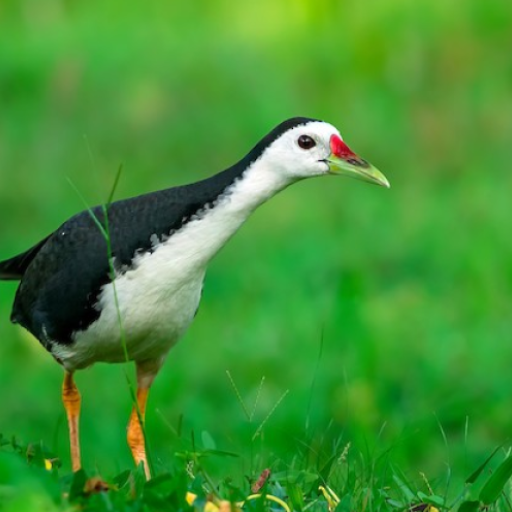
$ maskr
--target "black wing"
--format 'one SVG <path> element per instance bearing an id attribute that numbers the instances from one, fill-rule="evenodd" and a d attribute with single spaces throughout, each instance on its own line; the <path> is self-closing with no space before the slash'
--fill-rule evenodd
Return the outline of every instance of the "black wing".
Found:
<path id="1" fill-rule="evenodd" d="M 11 320 L 24 326 L 46 345 L 52 340 L 71 344 L 73 333 L 85 329 L 100 316 L 100 312 L 96 305 L 101 288 L 110 281 L 107 242 L 89 211 L 84 211 L 71 218 L 43 242 L 25 254 L 31 255 L 31 260 L 17 266 L 23 270 L 12 313 Z M 116 271 L 123 272 L 130 268 L 135 254 L 152 251 L 156 237 L 162 238 L 181 228 L 187 221 L 208 204 L 212 204 L 235 179 L 240 173 L 241 166 L 234 167 L 202 182 L 152 193 L 113 203 L 108 207 L 108 221 L 112 252 Z M 91 210 L 97 220 L 104 224 L 103 207 L 96 207 Z M 16 276 L 16 272 L 10 271 L 9 275 Z"/>

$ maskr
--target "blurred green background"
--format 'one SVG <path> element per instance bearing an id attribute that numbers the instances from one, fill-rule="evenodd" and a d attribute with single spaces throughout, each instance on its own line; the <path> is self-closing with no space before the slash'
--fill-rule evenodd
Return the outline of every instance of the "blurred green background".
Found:
<path id="1" fill-rule="evenodd" d="M 335 123 L 351 147 L 383 170 L 393 185 L 390 191 L 334 177 L 304 182 L 287 190 L 259 210 L 213 262 L 209 270 L 200 311 L 188 334 L 170 355 L 154 385 L 149 404 L 147 430 L 157 468 L 165 467 L 175 452 L 191 446 L 192 431 L 197 443 L 243 454 L 239 460 L 219 462 L 221 475 L 262 470 L 262 466 L 292 465 L 298 456 L 311 461 L 350 442 L 352 453 L 386 454 L 406 471 L 443 475 L 447 462 L 471 470 L 498 444 L 509 441 L 512 404 L 512 236 L 510 231 L 512 176 L 512 4 L 507 0 L 342 0 L 298 0 L 246 2 L 157 2 L 21 0 L 0 4 L 0 260 L 26 249 L 84 206 L 67 179 L 71 180 L 92 205 L 107 199 L 118 165 L 124 164 L 117 198 L 197 180 L 221 170 L 239 159 L 272 127 L 290 116 L 305 115 Z M 31 336 L 8 321 L 16 283 L 0 283 L 0 433 L 30 441 L 42 440 L 69 464 L 66 427 L 60 397 L 62 370 Z M 82 438 L 84 464 L 107 474 L 132 464 L 124 435 L 131 402 L 122 367 L 99 364 L 76 375 L 83 397 Z M 252 420 L 248 422 L 225 371 L 229 370 L 249 410 L 259 396 Z M 251 439 L 263 421 L 263 435 Z"/>

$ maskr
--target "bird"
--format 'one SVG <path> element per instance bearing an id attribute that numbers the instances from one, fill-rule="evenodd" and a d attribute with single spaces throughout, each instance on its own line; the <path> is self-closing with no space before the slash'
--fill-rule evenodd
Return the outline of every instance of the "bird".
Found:
<path id="1" fill-rule="evenodd" d="M 378 169 L 349 149 L 337 128 L 327 122 L 305 117 L 294 117 L 279 124 L 266 135 L 239 161 L 225 170 L 197 182 L 165 189 L 88 208 L 68 219 L 57 229 L 25 252 L 0 262 L 0 280 L 19 280 L 10 319 L 30 332 L 64 369 L 62 399 L 68 422 L 71 465 L 74 472 L 82 468 L 79 437 L 81 395 L 74 381 L 74 372 L 100 362 L 113 363 L 134 362 L 136 369 L 136 391 L 127 428 L 127 441 L 136 466 L 142 465 L 146 479 L 152 478 L 148 462 L 144 429 L 145 414 L 149 391 L 170 350 L 187 330 L 198 311 L 207 265 L 257 207 L 290 185 L 306 178 L 333 175 L 346 176 L 389 188 L 389 182 Z"/>

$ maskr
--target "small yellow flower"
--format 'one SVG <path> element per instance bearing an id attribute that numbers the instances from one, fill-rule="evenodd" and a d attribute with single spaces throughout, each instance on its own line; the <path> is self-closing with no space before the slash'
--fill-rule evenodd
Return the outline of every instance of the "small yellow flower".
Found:
<path id="1" fill-rule="evenodd" d="M 197 495 L 193 493 L 189 492 L 187 492 L 186 496 L 186 500 L 189 505 L 192 505 L 197 497 Z"/>
<path id="2" fill-rule="evenodd" d="M 237 512 L 241 509 L 237 506 L 233 506 L 230 502 L 225 500 L 221 500 L 216 503 L 212 501 L 207 501 L 204 507 L 203 512 Z M 189 505 L 194 505 L 195 500 L 197 499 L 197 495 L 188 491 L 186 495 L 186 500 Z"/>
<path id="3" fill-rule="evenodd" d="M 260 498 L 263 494 L 253 494 L 248 496 L 245 501 L 234 504 L 226 500 L 222 500 L 215 502 L 208 500 L 204 507 L 204 512 L 241 512 L 241 508 L 245 502 L 255 499 Z M 292 512 L 285 502 L 276 496 L 265 494 L 265 499 L 272 501 L 278 504 L 287 512 Z M 195 500 L 197 499 L 197 495 L 193 493 L 187 492 L 186 496 L 186 500 L 189 505 L 194 505 Z"/>

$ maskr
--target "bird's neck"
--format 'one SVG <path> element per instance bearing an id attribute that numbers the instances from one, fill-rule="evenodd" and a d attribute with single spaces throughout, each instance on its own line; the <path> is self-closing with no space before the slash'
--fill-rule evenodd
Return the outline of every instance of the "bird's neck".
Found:
<path id="1" fill-rule="evenodd" d="M 217 206 L 227 214 L 232 216 L 242 222 L 259 206 L 292 183 L 292 181 L 272 168 L 266 161 L 260 159 L 252 163 L 243 174 L 232 183 L 219 198 Z"/>
<path id="2" fill-rule="evenodd" d="M 242 173 L 232 181 L 212 204 L 200 212 L 177 233 L 170 238 L 169 243 L 177 242 L 175 246 L 181 257 L 182 261 L 186 260 L 190 268 L 205 269 L 207 264 L 222 247 L 234 234 L 255 209 L 264 202 L 289 185 L 291 181 L 284 178 L 277 173 L 262 160 L 256 160 Z"/>

